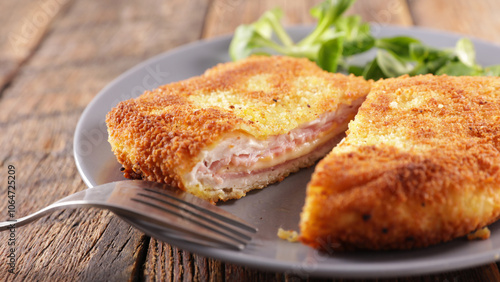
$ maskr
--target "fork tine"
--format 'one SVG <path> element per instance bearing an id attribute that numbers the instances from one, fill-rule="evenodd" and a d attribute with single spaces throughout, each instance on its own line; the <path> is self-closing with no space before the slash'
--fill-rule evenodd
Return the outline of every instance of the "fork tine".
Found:
<path id="1" fill-rule="evenodd" d="M 193 208 L 209 214 L 214 217 L 220 218 L 232 225 L 237 226 L 246 230 L 254 233 L 258 231 L 256 228 L 242 219 L 226 211 L 211 204 L 205 200 L 199 198 L 180 189 L 172 187 L 168 185 L 156 182 L 152 182 L 139 180 L 134 180 L 121 183 L 129 187 L 142 190 L 146 194 L 155 194 L 163 196 L 182 203 Z M 149 186 L 145 186 L 143 182 L 147 182 Z"/>
<path id="2" fill-rule="evenodd" d="M 257 228 L 248 224 L 239 218 L 235 218 L 232 214 L 228 213 L 223 215 L 220 210 L 216 213 L 205 207 L 201 207 L 194 204 L 168 194 L 164 192 L 169 190 L 156 190 L 148 188 L 144 188 L 144 190 L 160 195 L 167 197 L 172 200 L 177 201 L 183 204 L 193 208 L 199 211 L 209 214 L 214 217 L 229 223 L 233 225 L 251 232 L 257 232 Z M 212 206 L 207 206 L 210 207 Z"/>
<path id="3" fill-rule="evenodd" d="M 146 185 L 142 182 L 126 181 L 117 185 L 107 201 L 107 206 L 111 206 L 113 211 L 119 214 L 128 214 L 146 221 L 168 227 L 168 233 L 173 232 L 179 234 L 183 233 L 207 241 L 241 250 L 253 237 L 249 235 L 256 232 L 256 228 L 252 228 L 251 225 L 229 213 L 209 203 L 183 191 L 166 186 L 149 183 Z"/>
<path id="4" fill-rule="evenodd" d="M 237 235 L 241 235 L 242 238 L 238 238 L 211 226 L 193 218 L 189 218 L 188 220 L 193 223 L 203 228 L 207 229 L 237 242 L 241 244 L 246 244 L 246 241 L 250 240 L 252 238 L 250 237 L 240 233 Z M 134 198 L 133 201 L 141 203 L 155 208 L 166 212 L 172 214 L 176 216 L 185 218 L 186 217 L 177 212 L 167 208 L 164 206 L 155 205 L 149 201 L 145 201 L 138 199 Z M 218 224 L 214 222 L 214 226 Z M 174 206 L 172 205 L 172 207 L 176 207 Z"/>
<path id="5" fill-rule="evenodd" d="M 186 208 L 164 200 L 164 199 L 155 198 L 150 195 L 148 195 L 141 193 L 137 194 L 154 201 L 158 201 L 162 203 L 181 210 L 215 226 L 223 227 L 232 233 L 246 240 L 250 240 L 251 237 L 236 230 L 227 225 L 223 224 L 225 221 L 229 221 L 234 224 L 238 224 L 237 228 L 238 227 L 247 228 L 247 225 L 240 224 L 239 222 L 234 221 L 230 221 L 231 219 L 216 214 L 208 210 L 192 205 L 187 205 L 196 209 L 195 211 Z M 194 211 L 207 212 L 211 215 L 217 215 L 213 218 L 208 217 L 200 213 Z M 147 202 L 142 202 L 145 204 L 155 205 L 153 203 Z M 206 225 L 201 222 L 196 221 L 196 223 L 202 225 Z M 165 207 L 160 206 L 154 206 L 158 208 L 163 209 Z M 188 202 L 180 201 L 181 203 L 185 204 Z M 137 201 L 143 201 L 136 199 L 131 199 Z"/>
<path id="6" fill-rule="evenodd" d="M 167 206 L 161 206 L 153 204 L 149 201 L 145 201 L 140 199 L 129 199 L 125 202 L 130 205 L 128 208 L 118 207 L 114 209 L 110 204 L 109 209 L 120 215 L 126 215 L 147 221 L 160 226 L 164 226 L 175 233 L 180 234 L 184 233 L 194 237 L 202 238 L 206 241 L 216 242 L 217 244 L 226 246 L 237 249 L 243 249 L 249 240 L 245 240 L 245 238 L 238 238 L 225 233 L 218 228 L 204 224 L 198 220 L 196 220 L 177 211 L 167 208 Z"/>

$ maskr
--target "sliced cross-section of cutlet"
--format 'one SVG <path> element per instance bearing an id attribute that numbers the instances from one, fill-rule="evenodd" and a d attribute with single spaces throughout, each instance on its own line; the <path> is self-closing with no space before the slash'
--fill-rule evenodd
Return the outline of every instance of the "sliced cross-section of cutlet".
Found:
<path id="1" fill-rule="evenodd" d="M 404 249 L 424 247 L 468 234 L 497 220 L 500 214 L 500 77 L 456 77 L 425 75 L 414 77 L 404 77 L 376 82 L 347 132 L 347 137 L 318 164 L 308 186 L 306 202 L 301 215 L 301 241 L 318 249 Z"/>
<path id="2" fill-rule="evenodd" d="M 219 65 L 206 71 L 203 75 L 163 86 L 155 90 L 146 92 L 138 98 L 121 102 L 107 114 L 109 142 L 115 155 L 124 168 L 124 176 L 167 183 L 213 202 L 243 197 L 250 190 L 264 187 L 283 178 L 303 167 L 309 166 L 322 157 L 337 143 L 368 93 L 371 83 L 357 77 L 325 72 L 310 60 L 276 56 L 270 57 L 261 56 Z"/>

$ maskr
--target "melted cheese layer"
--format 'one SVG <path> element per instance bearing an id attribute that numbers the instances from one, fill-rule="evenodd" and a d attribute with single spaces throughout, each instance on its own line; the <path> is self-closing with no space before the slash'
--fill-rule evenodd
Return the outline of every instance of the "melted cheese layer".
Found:
<path id="1" fill-rule="evenodd" d="M 234 134 L 225 138 L 212 148 L 203 150 L 199 157 L 200 161 L 195 165 L 192 171 L 185 176 L 187 186 L 195 186 L 202 185 L 206 189 L 222 189 L 227 188 L 227 178 L 238 178 L 261 172 L 287 162 L 309 154 L 319 147 L 329 142 L 347 129 L 347 121 L 351 119 L 356 111 L 352 108 L 358 108 L 362 101 L 361 99 L 350 105 L 342 105 L 337 111 L 327 113 L 315 120 L 304 124 L 286 134 L 273 136 L 263 141 L 244 133 Z M 231 188 L 235 188 L 232 183 Z"/>

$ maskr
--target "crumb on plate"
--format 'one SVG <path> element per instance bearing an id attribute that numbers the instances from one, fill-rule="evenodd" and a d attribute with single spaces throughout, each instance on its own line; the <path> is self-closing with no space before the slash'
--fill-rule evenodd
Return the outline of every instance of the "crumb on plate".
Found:
<path id="1" fill-rule="evenodd" d="M 467 239 L 470 240 L 484 240 L 489 238 L 491 233 L 487 226 L 477 230 L 467 235 Z"/>
<path id="2" fill-rule="evenodd" d="M 297 231 L 291 230 L 284 230 L 284 229 L 280 227 L 278 230 L 277 236 L 281 239 L 286 240 L 290 242 L 298 242 L 299 235 L 298 235 Z"/>

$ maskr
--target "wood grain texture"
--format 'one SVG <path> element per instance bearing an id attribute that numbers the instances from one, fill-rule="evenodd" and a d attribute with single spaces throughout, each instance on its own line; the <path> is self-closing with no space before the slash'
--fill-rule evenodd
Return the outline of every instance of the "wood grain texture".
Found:
<path id="1" fill-rule="evenodd" d="M 0 51 L 0 90 L 4 88 L 14 77 L 19 70 L 22 64 L 33 54 L 55 18 L 67 5 L 70 0 L 53 0 L 37 1 L 22 0 L 18 1 L 2 1 L 0 4 L 0 10 L 4 12 L 0 20 Z"/>
<path id="2" fill-rule="evenodd" d="M 478 38 L 492 42 L 500 43 L 500 18 L 498 15 L 500 5 L 499 1 L 495 0 L 468 1 L 466 0 L 443 0 L 439 1 L 429 0 L 408 0 L 409 6 L 416 25 L 431 28 L 461 33 L 465 35 Z"/>
<path id="3" fill-rule="evenodd" d="M 265 11 L 279 5 L 285 12 L 283 22 L 286 26 L 315 23 L 307 11 L 321 0 L 294 1 L 284 0 L 263 1 L 229 0 L 150 0 L 138 1 L 116 0 L 19 0 L 0 2 L 0 145 L 0 183 L 6 183 L 7 166 L 11 164 L 16 167 L 16 216 L 22 216 L 39 209 L 64 196 L 86 188 L 75 167 L 72 152 L 72 142 L 75 126 L 82 111 L 101 89 L 117 76 L 138 63 L 156 54 L 199 39 L 232 33 L 238 25 L 256 20 Z M 0 262 L 0 281 L 125 281 L 424 281 L 500 281 L 498 266 L 494 263 L 474 268 L 432 275 L 386 279 L 347 280 L 343 279 L 321 279 L 294 272 L 277 273 L 265 272 L 193 254 L 146 236 L 109 212 L 92 209 L 57 212 L 30 225 L 16 229 L 16 274 L 7 273 L 4 261 Z M 500 2 L 493 0 L 470 1 L 436 0 L 358 0 L 348 13 L 357 13 L 375 26 L 386 24 L 407 26 L 412 24 L 458 32 L 500 43 L 500 24 L 495 11 L 500 10 Z M 0 259 L 4 260 L 8 252 L 6 245 L 9 233 L 0 233 Z M 8 204 L 3 194 L 0 198 L 0 210 L 5 211 Z"/>
<path id="4" fill-rule="evenodd" d="M 210 6 L 208 11 L 207 18 L 203 31 L 203 38 L 208 38 L 225 34 L 232 34 L 238 25 L 251 23 L 258 19 L 264 12 L 275 7 L 279 7 L 283 10 L 284 14 L 282 21 L 284 26 L 291 26 L 299 24 L 308 25 L 313 25 L 316 21 L 309 13 L 310 8 L 322 2 L 319 0 L 297 1 L 281 0 L 268 1 L 262 0 L 255 1 L 233 0 L 215 0 Z M 412 19 L 405 0 L 358 0 L 346 14 L 358 14 L 362 16 L 363 20 L 370 22 L 374 25 L 394 24 L 404 26 L 412 25 Z"/>
<path id="5" fill-rule="evenodd" d="M 311 7 L 321 2 L 317 0 L 299 1 L 275 0 L 271 1 L 259 0 L 255 1 L 235 0 L 214 0 L 211 4 L 208 11 L 203 31 L 203 38 L 209 38 L 220 35 L 233 33 L 237 26 L 241 24 L 248 24 L 255 21 L 266 11 L 275 7 L 279 7 L 283 10 L 284 14 L 282 21 L 284 26 L 289 26 L 299 24 L 314 24 L 314 19 L 307 13 Z"/>
<path id="6" fill-rule="evenodd" d="M 372 32 L 376 33 L 378 26 L 387 25 L 409 26 L 413 25 L 413 20 L 408 7 L 407 1 L 403 0 L 364 0 L 360 1 L 356 1 L 351 10 L 348 11 L 347 14 L 357 14 L 361 15 L 362 19 L 371 23 L 372 25 Z"/>
<path id="7" fill-rule="evenodd" d="M 6 183 L 7 165 L 16 166 L 17 193 L 16 198 L 17 216 L 22 216 L 35 211 L 67 195 L 86 188 L 77 172 L 72 153 L 73 134 L 79 117 L 85 107 L 102 88 L 118 75 L 145 59 L 169 49 L 199 39 L 206 1 L 191 2 L 187 5 L 179 5 L 180 1 L 140 1 L 73 1 L 47 26 L 39 43 L 25 59 L 10 84 L 4 89 L 0 102 L 0 139 L 1 183 Z M 16 274 L 10 274 L 4 266 L 0 270 L 0 281 L 102 281 L 139 280 L 143 274 L 143 264 L 150 239 L 109 212 L 90 209 L 86 210 L 56 212 L 34 223 L 16 230 L 16 252 L 17 257 Z M 25 4 L 21 1 L 16 5 L 9 6 L 13 14 L 23 14 Z M 0 257 L 6 257 L 8 250 L 2 243 Z M 6 211 L 7 203 L 2 194 L 0 208 Z M 9 233 L 0 233 L 0 241 L 6 243 Z M 193 10 L 191 19 L 178 17 Z M 183 30 L 191 32 L 172 33 L 171 30 Z M 175 4 L 182 10 L 174 10 Z"/>

